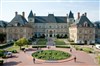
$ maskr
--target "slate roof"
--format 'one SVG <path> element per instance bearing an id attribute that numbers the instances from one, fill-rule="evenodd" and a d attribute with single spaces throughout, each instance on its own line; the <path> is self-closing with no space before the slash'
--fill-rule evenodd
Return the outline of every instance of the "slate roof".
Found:
<path id="1" fill-rule="evenodd" d="M 94 24 L 96 28 L 100 28 L 100 21 L 96 21 L 95 23 L 94 21 Z"/>
<path id="2" fill-rule="evenodd" d="M 11 21 L 8 25 L 9 26 L 14 26 L 16 23 L 20 26 L 24 25 L 28 23 L 26 19 L 21 15 L 16 15 Z"/>
<path id="3" fill-rule="evenodd" d="M 35 23 L 67 23 L 67 17 L 65 16 L 54 16 L 54 14 L 48 14 L 48 16 L 34 16 L 32 10 L 31 10 L 29 14 L 28 18 L 34 18 L 35 20 L 34 24 Z"/>
<path id="4" fill-rule="evenodd" d="M 33 14 L 32 10 L 31 10 L 29 15 L 28 18 L 34 17 Z"/>
<path id="5" fill-rule="evenodd" d="M 70 11 L 68 18 L 69 17 L 70 18 L 74 18 L 74 16 L 72 12 Z"/>
<path id="6" fill-rule="evenodd" d="M 4 21 L 0 20 L 0 27 L 6 27 L 8 23 Z"/>
<path id="7" fill-rule="evenodd" d="M 67 23 L 67 17 L 61 16 L 54 16 L 54 14 L 50 14 L 47 16 L 37 16 L 33 17 L 35 18 L 35 23 Z"/>
<path id="8" fill-rule="evenodd" d="M 79 25 L 83 25 L 85 21 L 86 22 L 90 25 L 90 23 L 93 27 L 95 25 L 84 15 L 82 15 L 79 20 L 76 20 L 75 22 L 79 27 Z"/>

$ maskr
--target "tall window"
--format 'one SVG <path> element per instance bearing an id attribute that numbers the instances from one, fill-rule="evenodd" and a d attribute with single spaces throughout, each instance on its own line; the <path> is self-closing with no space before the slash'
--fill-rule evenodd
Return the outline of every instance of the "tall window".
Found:
<path id="1" fill-rule="evenodd" d="M 49 28 L 52 28 L 50 25 Z"/>

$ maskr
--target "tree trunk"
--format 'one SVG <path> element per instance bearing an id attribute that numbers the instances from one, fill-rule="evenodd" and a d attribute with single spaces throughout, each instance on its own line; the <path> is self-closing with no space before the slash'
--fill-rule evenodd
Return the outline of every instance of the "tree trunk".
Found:
<path id="1" fill-rule="evenodd" d="M 20 45 L 20 49 L 21 51 L 21 47 Z"/>

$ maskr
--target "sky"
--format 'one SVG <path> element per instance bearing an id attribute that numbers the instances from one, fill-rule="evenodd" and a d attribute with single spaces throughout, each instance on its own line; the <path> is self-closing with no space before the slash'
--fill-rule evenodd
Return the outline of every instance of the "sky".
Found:
<path id="1" fill-rule="evenodd" d="M 18 14 L 22 14 L 23 10 L 25 13 L 26 20 L 31 10 L 34 12 L 32 13 L 36 13 L 36 16 L 48 16 L 48 14 L 54 14 L 56 16 L 66 16 L 66 14 L 69 14 L 70 10 L 74 13 L 75 20 L 76 18 L 77 20 L 77 14 L 79 11 L 81 15 L 86 12 L 87 12 L 87 17 L 93 22 L 100 20 L 100 0 L 0 0 L 0 20 L 3 20 L 9 22 L 14 18 L 16 10 L 18 13 Z"/>

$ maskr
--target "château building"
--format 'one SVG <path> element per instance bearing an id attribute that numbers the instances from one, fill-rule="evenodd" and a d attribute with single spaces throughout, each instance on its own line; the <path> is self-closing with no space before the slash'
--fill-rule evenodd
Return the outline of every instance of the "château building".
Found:
<path id="1" fill-rule="evenodd" d="M 53 14 L 49 14 L 46 16 L 36 16 L 36 14 L 31 11 L 33 10 L 31 10 L 28 16 L 28 20 L 26 20 L 25 16 L 25 12 L 22 12 L 22 16 L 21 14 L 18 14 L 18 12 L 15 12 L 15 15 L 13 19 L 8 23 L 4 21 L 0 21 L 0 33 L 5 33 L 6 35 L 6 39 L 7 41 L 16 40 L 23 37 L 28 38 L 28 39 L 34 37 L 32 36 L 39 37 L 44 37 L 42 36 L 49 37 L 57 37 L 57 35 L 64 37 L 65 36 L 69 37 L 69 39 L 74 41 L 76 43 L 87 43 L 85 44 L 95 43 L 96 38 L 100 39 L 100 35 L 99 31 L 97 30 L 99 30 L 100 30 L 98 27 L 97 29 L 98 23 L 93 23 L 88 19 L 87 14 L 87 13 L 84 14 L 80 16 L 80 13 L 78 13 L 78 18 L 76 19 L 74 19 L 74 15 L 70 10 L 69 14 L 68 14 L 65 16 L 56 16 Z M 98 31 L 98 32 L 95 32 L 97 31 Z M 100 27 L 100 24 L 99 25 Z"/>

